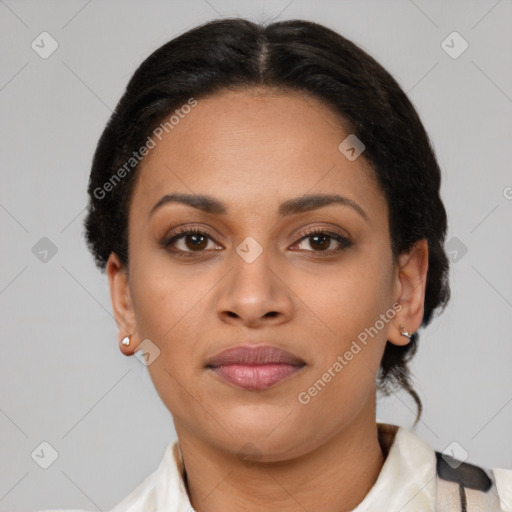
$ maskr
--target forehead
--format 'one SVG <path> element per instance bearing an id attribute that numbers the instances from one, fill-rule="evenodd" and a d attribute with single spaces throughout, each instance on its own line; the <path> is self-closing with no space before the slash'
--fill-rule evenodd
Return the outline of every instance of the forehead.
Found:
<path id="1" fill-rule="evenodd" d="M 160 140 L 154 138 L 156 145 L 142 161 L 132 203 L 137 210 L 148 212 L 163 194 L 177 192 L 214 195 L 223 201 L 276 209 L 274 205 L 278 202 L 308 193 L 339 193 L 366 202 L 369 210 L 385 206 L 369 165 L 362 157 L 350 162 L 339 150 L 339 145 L 349 134 L 339 116 L 321 101 L 304 93 L 290 91 L 286 92 L 256 88 L 247 90 L 226 91 L 198 100 L 196 105 L 184 114 L 168 133 L 164 132 Z"/>

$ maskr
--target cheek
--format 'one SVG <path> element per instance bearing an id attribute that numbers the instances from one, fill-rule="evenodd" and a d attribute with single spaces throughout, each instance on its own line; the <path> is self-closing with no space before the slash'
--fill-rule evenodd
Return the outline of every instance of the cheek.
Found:
<path id="1" fill-rule="evenodd" d="M 176 331 L 183 329 L 188 325 L 198 327 L 202 300 L 212 286 L 214 279 L 209 279 L 207 273 L 200 274 L 191 266 L 184 269 L 168 264 L 153 263 L 146 259 L 146 265 L 134 265 L 133 278 L 131 286 L 134 302 L 137 325 L 140 336 L 153 337 L 167 345 L 177 338 Z"/>
<path id="2" fill-rule="evenodd" d="M 300 402 L 297 396 L 297 408 L 303 431 L 317 431 L 322 435 L 328 436 L 338 431 L 341 425 L 347 425 L 359 415 L 363 409 L 374 410 L 369 406 L 375 399 L 375 377 L 363 360 L 357 358 L 364 357 L 363 352 L 357 355 L 338 372 L 334 370 L 322 372 L 308 383 L 308 387 L 300 390 Z"/>
<path id="3" fill-rule="evenodd" d="M 133 292 L 136 299 L 136 318 L 138 333 L 141 340 L 148 338 L 156 345 L 158 356 L 147 368 L 156 390 L 170 411 L 179 410 L 182 405 L 190 402 L 191 393 L 195 394 L 197 373 L 202 361 L 198 356 L 200 349 L 197 345 L 204 336 L 204 328 L 205 316 L 203 311 L 205 298 L 212 286 L 205 275 L 201 282 L 191 278 L 184 279 L 182 271 L 181 278 L 168 270 L 166 274 L 141 270 L 133 287 Z"/>
<path id="4" fill-rule="evenodd" d="M 329 340 L 339 343 L 338 349 L 343 348 L 343 344 L 357 337 L 359 333 L 374 325 L 380 315 L 385 313 L 391 305 L 391 280 L 389 276 L 389 269 L 374 264 L 356 264 L 343 267 L 321 277 L 317 275 L 314 278 L 302 275 L 299 296 L 304 298 L 304 304 L 311 313 L 311 318 L 317 320 L 318 326 Z M 386 331 L 387 323 L 383 329 L 379 322 L 380 330 Z"/>
<path id="5" fill-rule="evenodd" d="M 394 315 L 389 303 L 390 294 L 386 279 L 379 280 L 377 273 L 365 273 L 354 269 L 350 274 L 334 274 L 325 282 L 323 287 L 308 287 L 315 292 L 309 293 L 306 303 L 316 314 L 312 314 L 306 306 L 304 314 L 303 330 L 314 335 L 314 342 L 317 347 L 313 353 L 314 363 L 307 380 L 303 382 L 300 390 L 302 399 L 297 398 L 304 421 L 311 422 L 311 429 L 321 416 L 325 430 L 336 430 L 340 423 L 348 422 L 355 417 L 375 394 L 376 377 L 385 346 L 390 322 Z"/>
<path id="6" fill-rule="evenodd" d="M 311 377 L 302 390 L 311 398 L 309 413 L 321 414 L 324 408 L 334 407 L 338 414 L 352 415 L 375 391 L 375 380 L 386 343 L 388 330 L 395 313 L 392 308 L 391 267 L 376 258 L 355 259 L 328 276 L 302 279 L 304 285 L 298 296 L 306 297 L 303 321 L 304 332 L 314 334 L 316 348 L 313 354 L 315 362 Z M 311 394 L 307 391 L 312 387 Z"/>
<path id="7" fill-rule="evenodd" d="M 190 406 L 191 398 L 197 394 L 197 370 L 202 362 L 198 357 L 199 351 L 197 344 L 204 336 L 205 315 L 203 310 L 205 297 L 213 285 L 205 275 L 201 281 L 190 277 L 184 278 L 185 272 L 178 275 L 167 268 L 167 272 L 157 272 L 153 267 L 151 272 L 142 270 L 138 274 L 137 282 L 133 285 L 133 292 L 136 299 L 136 319 L 138 332 L 141 339 L 149 338 L 158 348 L 159 355 L 147 368 L 155 388 L 165 406 L 179 418 L 187 416 L 187 411 Z M 196 414 L 202 412 L 196 409 Z"/>

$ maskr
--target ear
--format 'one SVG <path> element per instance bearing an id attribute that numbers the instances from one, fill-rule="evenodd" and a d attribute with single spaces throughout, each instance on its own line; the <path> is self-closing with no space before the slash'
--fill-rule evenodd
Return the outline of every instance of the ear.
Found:
<path id="1" fill-rule="evenodd" d="M 118 337 L 119 339 L 119 346 L 122 353 L 128 356 L 133 355 L 136 349 L 137 341 L 135 314 L 132 301 L 128 274 L 127 270 L 115 253 L 111 252 L 107 261 L 106 268 L 109 283 L 111 300 L 115 319 L 119 329 Z M 130 346 L 122 345 L 121 341 L 126 336 L 130 336 Z"/>
<path id="2" fill-rule="evenodd" d="M 397 313 L 388 333 L 388 341 L 396 345 L 408 345 L 409 339 L 401 334 L 401 325 L 408 332 L 412 334 L 420 327 L 424 311 L 424 301 L 426 286 L 426 282 L 428 267 L 428 243 L 426 239 L 421 239 L 415 243 L 409 252 L 399 255 L 395 278 L 395 302 L 400 303 L 402 307 Z"/>

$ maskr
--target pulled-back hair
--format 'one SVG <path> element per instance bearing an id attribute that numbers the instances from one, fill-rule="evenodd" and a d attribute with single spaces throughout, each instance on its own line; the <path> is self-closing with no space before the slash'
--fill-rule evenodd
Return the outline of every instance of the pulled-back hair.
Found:
<path id="1" fill-rule="evenodd" d="M 155 129 L 176 110 L 190 102 L 229 89 L 258 87 L 305 92 L 322 101 L 337 114 L 348 133 L 354 134 L 366 145 L 362 157 L 369 163 L 388 204 L 391 245 L 394 259 L 422 238 L 428 241 L 429 256 L 422 327 L 429 324 L 436 309 L 444 309 L 449 298 L 448 261 L 444 249 L 447 222 L 445 209 L 440 197 L 440 170 L 428 136 L 414 107 L 393 77 L 373 58 L 353 43 L 327 27 L 303 20 L 292 20 L 267 24 L 257 24 L 244 19 L 233 18 L 211 21 L 186 32 L 156 49 L 136 70 L 100 138 L 94 155 L 88 188 L 89 200 L 87 216 L 84 222 L 86 241 L 99 269 L 104 272 L 110 252 L 116 252 L 124 266 L 129 266 L 128 241 L 128 209 L 136 181 L 138 162 L 133 160 L 135 152 L 145 145 Z M 379 370 L 378 381 L 380 390 L 387 394 L 402 386 L 414 399 L 418 407 L 417 422 L 422 412 L 421 401 L 411 385 L 408 362 L 417 350 L 418 333 L 414 333 L 409 343 L 403 347 L 387 342 Z"/>

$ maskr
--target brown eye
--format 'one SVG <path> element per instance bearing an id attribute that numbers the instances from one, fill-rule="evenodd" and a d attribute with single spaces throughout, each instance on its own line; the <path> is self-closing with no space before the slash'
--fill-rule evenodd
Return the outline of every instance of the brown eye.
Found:
<path id="1" fill-rule="evenodd" d="M 310 242 L 311 247 L 318 250 L 323 251 L 329 248 L 332 238 L 328 235 L 324 234 L 321 234 L 317 235 L 309 236 Z"/>
<path id="2" fill-rule="evenodd" d="M 213 240 L 207 232 L 197 229 L 180 229 L 179 234 L 166 239 L 161 242 L 162 247 L 167 248 L 173 252 L 180 255 L 188 255 L 195 252 L 197 253 L 204 252 L 208 246 L 208 242 Z M 181 242 L 181 247 L 177 245 Z"/>
<path id="3" fill-rule="evenodd" d="M 345 237 L 336 232 L 325 229 L 316 229 L 309 232 L 299 240 L 299 244 L 306 240 L 309 240 L 309 246 L 314 250 L 309 252 L 332 254 L 336 253 L 351 246 L 352 242 Z M 332 249 L 330 248 L 333 240 L 338 244 L 338 248 Z"/>
<path id="4" fill-rule="evenodd" d="M 199 249 L 197 250 L 205 249 L 208 244 L 208 240 L 207 237 L 201 234 L 197 233 L 198 234 L 191 234 L 182 236 L 186 247 L 192 250 Z"/>

